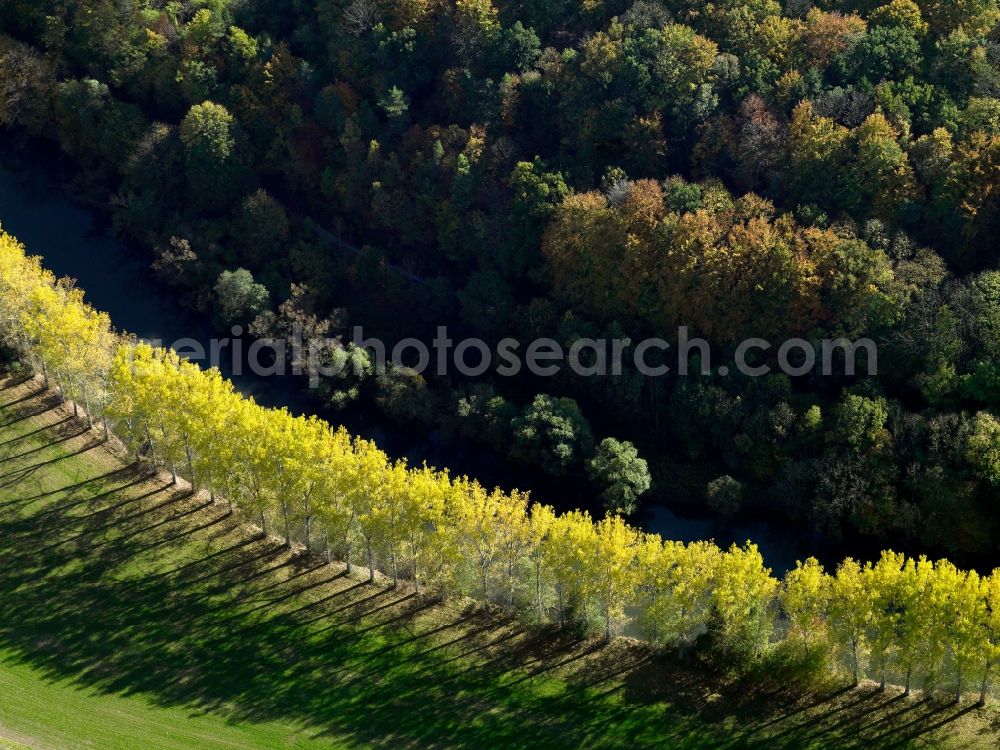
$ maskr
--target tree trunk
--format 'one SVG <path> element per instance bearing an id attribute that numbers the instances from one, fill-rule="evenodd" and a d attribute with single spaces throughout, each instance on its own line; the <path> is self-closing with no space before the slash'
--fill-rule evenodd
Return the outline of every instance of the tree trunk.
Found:
<path id="1" fill-rule="evenodd" d="M 92 412 L 89 399 L 89 395 L 85 383 L 82 387 L 86 413 L 87 415 L 88 429 L 93 429 L 93 425 Z"/>
<path id="2" fill-rule="evenodd" d="M 261 510 L 260 513 L 260 517 L 262 532 L 265 537 L 267 536 L 267 524 L 265 511 Z"/>
<path id="3" fill-rule="evenodd" d="M 284 524 L 285 547 L 291 548 L 290 525 L 287 502 L 283 500 L 281 504 Z"/>
<path id="4" fill-rule="evenodd" d="M 543 612 L 541 592 L 540 571 L 541 565 L 539 560 L 535 560 L 535 593 L 537 612 L 539 620 L 543 620 L 544 613 Z"/>
<path id="5" fill-rule="evenodd" d="M 311 502 L 307 499 L 305 503 L 305 517 L 304 522 L 305 544 L 307 551 L 312 551 L 312 523 Z"/>
<path id="6" fill-rule="evenodd" d="M 654 586 L 652 593 L 652 605 L 650 608 L 653 613 L 651 624 L 651 639 L 653 643 L 656 643 L 658 639 L 658 622 L 655 614 L 657 601 L 657 592 Z"/>
<path id="7" fill-rule="evenodd" d="M 857 687 L 860 681 L 859 677 L 860 667 L 859 663 L 858 644 L 857 639 L 852 639 L 853 669 L 853 686 Z"/>
<path id="8" fill-rule="evenodd" d="M 197 480 L 193 461 L 192 452 L 189 444 L 185 441 L 185 451 L 191 479 L 191 483 L 194 490 L 197 491 Z"/>
<path id="9" fill-rule="evenodd" d="M 418 561 L 417 546 L 411 532 L 410 539 L 410 544 L 412 553 L 413 571 L 413 581 L 416 595 L 420 593 L 420 586 L 418 566 Z"/>
<path id="10" fill-rule="evenodd" d="M 375 575 L 373 559 L 373 552 L 370 540 L 366 540 L 366 556 L 369 573 L 368 578 L 368 582 L 370 583 L 374 581 Z"/>
<path id="11" fill-rule="evenodd" d="M 911 693 L 912 664 L 913 663 L 908 664 L 906 676 L 905 680 L 904 697 L 909 697 Z"/>
<path id="12" fill-rule="evenodd" d="M 987 694 L 989 686 L 989 677 L 992 664 L 987 662 L 983 677 L 979 699 L 977 705 L 981 707 L 985 706 Z"/>
<path id="13" fill-rule="evenodd" d="M 762 644 L 766 619 L 766 612 L 761 612 L 757 617 L 757 623 L 755 631 L 754 646 L 754 654 L 755 658 L 759 658 L 763 652 L 763 648 Z"/>
<path id="14" fill-rule="evenodd" d="M 103 441 L 108 441 L 110 436 L 110 432 L 109 425 L 107 417 L 102 415 L 102 421 L 104 434 L 103 435 Z"/>
<path id="15" fill-rule="evenodd" d="M 511 610 L 514 610 L 515 598 L 515 584 L 514 563 L 512 559 L 508 565 L 509 594 L 508 599 L 508 605 Z"/>
<path id="16" fill-rule="evenodd" d="M 963 675 L 960 666 L 957 671 L 957 681 L 955 697 L 955 703 L 960 705 L 961 701 L 963 682 Z"/>
<path id="17" fill-rule="evenodd" d="M 605 619 L 606 623 L 605 632 L 605 640 L 610 643 L 611 639 L 611 620 L 610 609 L 612 594 L 612 587 L 609 581 L 606 592 L 605 605 Z"/>

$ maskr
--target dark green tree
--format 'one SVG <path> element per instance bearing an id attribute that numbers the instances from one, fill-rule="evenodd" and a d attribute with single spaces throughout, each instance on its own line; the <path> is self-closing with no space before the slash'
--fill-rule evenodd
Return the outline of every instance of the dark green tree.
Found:
<path id="1" fill-rule="evenodd" d="M 630 515 L 637 511 L 639 498 L 650 489 L 651 479 L 647 463 L 639 454 L 634 445 L 627 441 L 620 441 L 613 438 L 607 438 L 600 442 L 594 457 L 588 462 L 588 472 L 595 485 L 600 488 L 601 497 L 608 512 Z"/>
<path id="2" fill-rule="evenodd" d="M 226 324 L 243 323 L 248 322 L 267 308 L 271 299 L 268 290 L 261 284 L 256 282 L 252 274 L 246 269 L 240 268 L 233 271 L 223 271 L 218 277 L 215 287 L 217 309 L 219 318 Z"/>
<path id="3" fill-rule="evenodd" d="M 514 441 L 511 450 L 511 457 L 535 466 L 554 476 L 562 476 L 581 465 L 594 451 L 594 442 L 590 427 L 576 401 L 568 398 L 557 398 L 539 393 L 521 416 L 516 417 L 512 423 Z"/>

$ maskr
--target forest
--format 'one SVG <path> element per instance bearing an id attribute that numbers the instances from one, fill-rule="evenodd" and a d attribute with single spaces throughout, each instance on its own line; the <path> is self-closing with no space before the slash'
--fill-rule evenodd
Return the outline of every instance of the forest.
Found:
<path id="1" fill-rule="evenodd" d="M 515 472 L 553 477 L 610 510 L 631 513 L 642 503 L 684 504 L 726 514 L 778 515 L 832 543 L 938 552 L 978 566 L 996 559 L 1000 526 L 1000 379 L 997 359 L 1000 295 L 995 246 L 1000 162 L 1000 75 L 996 0 L 723 0 L 709 4 L 680 0 L 497 0 L 177 0 L 7 0 L 0 9 L 0 126 L 19 136 L 53 141 L 78 166 L 78 192 L 109 211 L 116 230 L 145 248 L 157 276 L 224 327 L 237 322 L 263 337 L 299 324 L 312 336 L 338 334 L 357 324 L 385 339 L 429 337 L 440 322 L 483 339 L 552 337 L 565 343 L 596 336 L 669 336 L 682 324 L 724 352 L 746 337 L 871 338 L 880 347 L 877 377 L 642 377 L 631 370 L 617 378 L 426 378 L 402 368 L 377 373 L 364 350 L 344 349 L 354 367 L 322 384 L 323 407 L 331 418 L 355 401 L 371 402 L 408 430 L 436 430 L 455 441 L 475 441 L 509 460 Z"/>

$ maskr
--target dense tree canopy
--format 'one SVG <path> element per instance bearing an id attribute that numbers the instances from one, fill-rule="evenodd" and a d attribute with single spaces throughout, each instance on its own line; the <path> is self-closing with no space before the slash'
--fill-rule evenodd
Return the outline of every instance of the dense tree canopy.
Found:
<path id="1" fill-rule="evenodd" d="M 828 541 L 871 537 L 972 559 L 1000 551 L 994 424 L 1000 408 L 998 254 L 1000 219 L 1000 66 L 997 0 L 636 1 L 568 3 L 533 0 L 242 2 L 228 0 L 11 0 L 0 5 L 0 127 L 53 141 L 84 171 L 87 196 L 108 207 L 116 228 L 148 250 L 156 273 L 220 323 L 239 321 L 262 333 L 296 318 L 298 288 L 312 289 L 307 317 L 316 336 L 357 324 L 386 340 L 429 335 L 445 320 L 488 340 L 658 336 L 677 344 L 681 325 L 726 356 L 745 338 L 869 338 L 878 346 L 878 374 L 853 376 L 644 378 L 629 366 L 616 378 L 490 379 L 473 384 L 400 372 L 329 378 L 317 392 L 334 408 L 369 398 L 394 419 L 461 440 L 474 439 L 515 460 L 520 471 L 554 476 L 607 501 L 609 469 L 587 471 L 602 439 L 632 443 L 652 478 L 643 500 L 735 507 L 707 487 L 724 476 L 741 486 L 741 512 L 765 510 L 811 526 Z"/>

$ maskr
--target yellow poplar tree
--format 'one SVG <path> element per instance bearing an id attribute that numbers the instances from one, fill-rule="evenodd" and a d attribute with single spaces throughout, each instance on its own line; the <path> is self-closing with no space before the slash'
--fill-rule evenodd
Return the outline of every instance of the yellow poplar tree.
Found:
<path id="1" fill-rule="evenodd" d="M 806 655 L 814 642 L 824 636 L 826 615 L 829 606 L 831 582 L 822 565 L 814 558 L 809 558 L 804 562 L 798 562 L 795 569 L 787 573 L 780 589 L 780 601 L 782 608 L 789 620 L 790 632 L 801 641 Z"/>
<path id="2" fill-rule="evenodd" d="M 617 515 L 609 515 L 596 524 L 595 547 L 591 565 L 592 585 L 601 608 L 605 624 L 605 638 L 610 642 L 614 624 L 624 618 L 626 605 L 634 599 L 640 573 L 637 564 L 640 534 Z"/>
<path id="3" fill-rule="evenodd" d="M 863 569 L 855 560 L 848 558 L 839 566 L 831 586 L 830 613 L 830 624 L 835 637 L 841 645 L 846 645 L 851 657 L 854 686 L 858 685 L 860 681 L 863 654 L 866 647 L 866 635 L 871 619 L 871 599 Z"/>
<path id="4" fill-rule="evenodd" d="M 990 576 L 981 579 L 982 590 L 981 595 L 986 605 L 983 621 L 984 638 L 983 657 L 983 675 L 978 703 L 981 706 L 985 705 L 993 669 L 1000 656 L 1000 569 L 996 569 Z"/>

